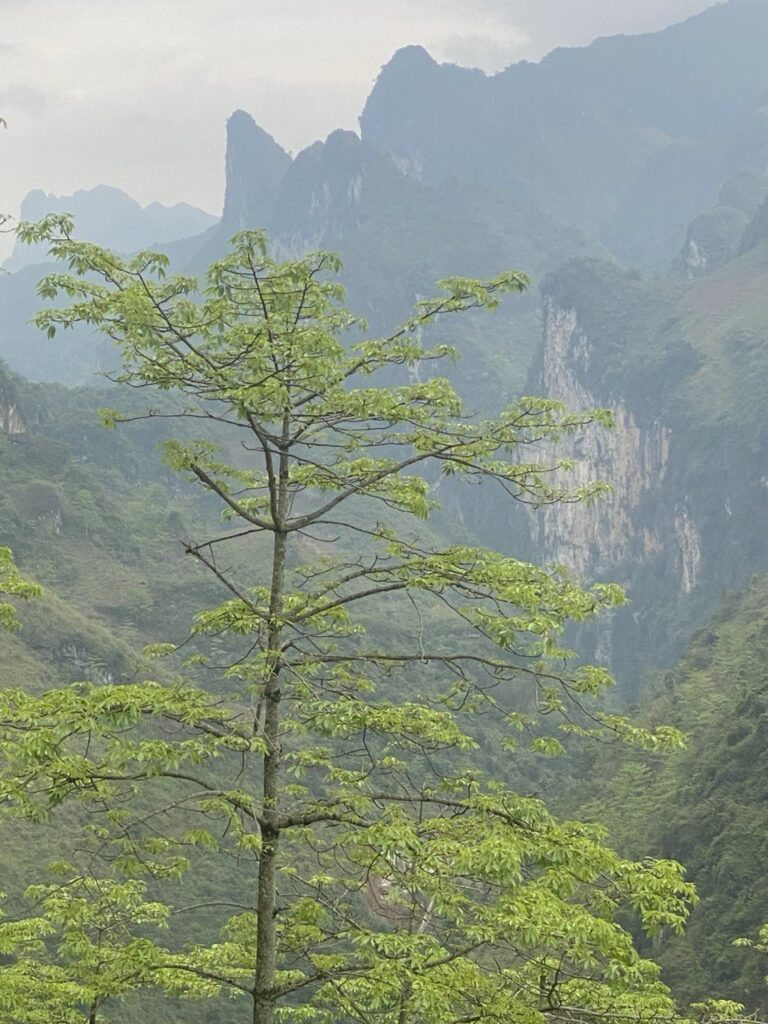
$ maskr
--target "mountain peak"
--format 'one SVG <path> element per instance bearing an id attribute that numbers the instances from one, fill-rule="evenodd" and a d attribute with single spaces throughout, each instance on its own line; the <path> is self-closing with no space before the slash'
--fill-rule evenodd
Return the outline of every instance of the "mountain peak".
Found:
<path id="1" fill-rule="evenodd" d="M 408 45 L 398 49 L 384 66 L 384 70 L 391 68 L 401 72 L 405 69 L 412 68 L 416 69 L 438 67 L 437 62 L 422 45 Z"/>
<path id="2" fill-rule="evenodd" d="M 223 219 L 229 230 L 263 226 L 267 220 L 274 199 L 284 175 L 291 163 L 291 157 L 245 110 L 237 109 L 227 120 L 226 185 Z"/>
<path id="3" fill-rule="evenodd" d="M 329 134 L 326 139 L 325 144 L 330 152 L 345 151 L 351 151 L 357 149 L 361 144 L 360 138 L 354 131 L 342 129 L 336 129 Z"/>
<path id="4" fill-rule="evenodd" d="M 382 67 L 377 78 L 373 91 L 369 96 L 366 108 L 382 88 L 387 92 L 392 88 L 410 93 L 424 89 L 428 83 L 440 78 L 440 74 L 446 65 L 440 65 L 421 45 L 409 45 L 396 50 L 390 59 Z"/>

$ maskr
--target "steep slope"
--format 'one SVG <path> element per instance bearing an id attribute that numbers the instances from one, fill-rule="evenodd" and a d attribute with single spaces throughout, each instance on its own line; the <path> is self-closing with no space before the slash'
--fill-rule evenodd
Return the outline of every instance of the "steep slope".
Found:
<path id="1" fill-rule="evenodd" d="M 612 838 L 629 857 L 661 855 L 682 861 L 699 890 L 700 902 L 683 937 L 663 936 L 653 952 L 682 1004 L 705 989 L 717 997 L 737 999 L 763 1019 L 768 1005 L 765 982 L 768 965 L 765 955 L 732 945 L 740 937 L 756 938 L 758 929 L 768 922 L 768 887 L 764 867 L 768 849 L 768 774 L 765 769 L 768 713 L 768 579 L 756 577 L 745 593 L 727 597 L 715 617 L 695 634 L 680 661 L 658 681 L 656 697 L 646 701 L 641 715 L 648 721 L 673 723 L 688 733 L 688 748 L 674 756 L 621 755 L 617 750 L 592 753 L 576 765 L 577 791 L 590 793 L 589 813 L 609 825 Z"/>
<path id="2" fill-rule="evenodd" d="M 533 524 L 539 551 L 547 557 L 570 564 L 585 575 L 618 578 L 628 586 L 633 603 L 601 641 L 604 656 L 613 652 L 613 666 L 636 687 L 644 668 L 673 659 L 690 629 L 712 610 L 721 587 L 744 587 L 752 572 L 768 570 L 762 525 L 767 511 L 768 419 L 764 399 L 768 370 L 768 241 L 760 241 L 761 206 L 734 247 L 746 250 L 707 273 L 701 265 L 694 280 L 644 280 L 611 264 L 577 259 L 544 281 L 545 335 L 537 371 L 529 385 L 576 408 L 606 406 L 615 409 L 616 428 L 612 433 L 594 429 L 581 440 L 574 479 L 603 478 L 614 487 L 611 496 L 589 509 L 576 506 L 544 511 Z"/>
<path id="3" fill-rule="evenodd" d="M 400 173 L 392 159 L 351 132 L 338 131 L 300 153 L 294 161 L 241 110 L 230 117 L 227 127 L 226 196 L 223 219 L 200 235 L 162 245 L 177 269 L 199 274 L 226 251 L 229 237 L 243 227 L 267 227 L 276 254 L 287 258 L 319 246 L 341 251 L 351 306 L 369 317 L 372 331 L 386 330 L 406 317 L 417 299 L 434 291 L 436 280 L 455 273 L 484 277 L 513 266 L 538 276 L 572 255 L 603 251 L 579 232 L 516 198 L 454 182 L 431 188 Z M 38 278 L 52 268 L 37 265 L 0 278 L 0 354 L 15 370 L 33 379 L 79 384 L 92 381 L 95 371 L 113 368 L 115 360 L 109 341 L 80 328 L 52 344 L 28 323 L 39 303 L 35 291 Z M 473 329 L 473 355 L 462 370 L 468 395 L 481 404 L 500 405 L 522 387 L 530 357 L 539 336 L 538 299 L 533 295 L 512 303 L 495 321 Z M 498 394 L 486 387 L 489 379 L 499 380 Z"/>
<path id="4" fill-rule="evenodd" d="M 212 597 L 211 585 L 184 557 L 181 539 L 196 528 L 206 514 L 161 466 L 155 448 L 164 433 L 151 423 L 130 432 L 108 432 L 98 424 L 97 407 L 115 403 L 114 393 L 89 389 L 71 392 L 61 387 L 32 386 L 8 373 L 0 363 L 0 543 L 12 548 L 25 573 L 45 586 L 45 600 L 24 605 L 19 613 L 24 627 L 17 636 L 0 636 L 0 672 L 7 683 L 66 681 L 85 677 L 131 679 L 138 666 L 138 653 L 146 643 L 185 636 L 194 613 Z"/>
<path id="5" fill-rule="evenodd" d="M 680 25 L 652 35 L 603 39 L 584 49 L 555 51 L 538 64 L 519 63 L 491 78 L 476 70 L 437 64 L 420 46 L 396 52 L 376 83 L 361 117 L 362 137 L 339 131 L 292 158 L 242 110 L 228 120 L 224 212 L 221 221 L 188 239 L 162 242 L 177 267 L 199 272 L 225 251 L 227 239 L 241 227 L 266 227 L 285 254 L 320 245 L 340 249 L 346 259 L 353 300 L 370 308 L 372 323 L 383 326 L 403 316 L 413 300 L 446 273 L 482 274 L 510 265 L 540 277 L 572 255 L 606 255 L 606 245 L 618 259 L 642 266 L 666 267 L 685 242 L 690 220 L 716 202 L 722 182 L 736 174 L 762 174 L 768 159 L 765 96 L 768 89 L 768 7 L 758 0 L 729 0 Z M 33 310 L 32 275 L 17 281 L 0 280 L 0 356 L 29 377 L 79 383 L 110 361 L 109 351 L 87 336 L 73 337 L 66 357 L 58 358 L 24 326 Z M 506 324 L 507 344 L 496 338 L 490 363 L 481 351 L 482 369 L 510 393 L 521 388 L 538 338 L 538 313 L 525 302 Z M 685 267 L 697 274 L 704 249 L 711 250 L 706 270 L 730 257 L 748 212 L 724 198 L 720 209 L 691 229 Z M 131 248 L 121 225 L 128 213 L 112 213 L 117 228 L 108 241 L 117 248 Z M 143 230 L 130 236 L 136 246 L 172 236 Z M 98 217 L 92 232 L 84 220 L 82 230 L 101 240 Z"/>
<path id="6" fill-rule="evenodd" d="M 391 159 L 350 132 L 335 132 L 323 143 L 318 143 L 298 155 L 285 177 L 269 225 L 277 253 L 289 257 L 312 248 L 330 248 L 341 253 L 350 306 L 367 317 L 372 333 L 389 330 L 407 316 L 416 300 L 435 293 L 436 282 L 449 275 L 490 276 L 509 266 L 527 270 L 534 277 L 567 256 L 596 250 L 578 232 L 509 197 L 501 203 L 492 194 L 461 186 L 427 187 L 399 173 Z M 525 368 L 538 335 L 539 313 L 537 296 L 533 293 L 507 303 L 496 317 L 462 318 L 461 324 L 445 320 L 438 329 L 446 341 L 459 342 L 464 358 L 453 373 L 474 408 L 498 408 L 522 387 Z M 488 380 L 498 383 L 490 390 Z"/>
<path id="7" fill-rule="evenodd" d="M 755 217 L 768 194 L 768 177 L 754 172 L 743 172 L 728 180 L 721 188 L 717 206 L 710 211 L 695 218 L 688 229 L 685 243 L 673 266 L 673 270 L 690 279 L 710 272 L 725 263 L 743 250 L 752 247 L 751 236 L 760 221 Z"/>
<path id="8" fill-rule="evenodd" d="M 221 227 L 231 233 L 239 229 L 264 223 L 268 220 L 281 183 L 291 163 L 291 158 L 275 141 L 271 136 L 258 126 L 251 116 L 240 109 L 232 114 L 227 123 L 226 176 L 226 187 Z"/>
<path id="9" fill-rule="evenodd" d="M 488 275 L 512 266 L 544 282 L 545 344 L 531 372 L 543 315 L 535 292 L 507 304 L 495 317 L 438 325 L 442 340 L 461 343 L 465 359 L 452 371 L 472 409 L 493 410 L 524 388 L 561 398 L 571 406 L 606 405 L 616 408 L 618 428 L 612 435 L 586 437 L 577 474 L 606 476 L 616 487 L 612 497 L 592 509 L 543 512 L 531 531 L 539 555 L 572 564 L 587 575 L 618 577 L 630 586 L 634 604 L 593 642 L 636 687 L 646 666 L 669 661 L 712 604 L 720 584 L 740 586 L 765 557 L 754 515 L 765 507 L 764 423 L 760 396 L 766 377 L 764 331 L 766 205 L 764 112 L 768 7 L 753 0 L 732 0 L 661 34 L 601 40 L 582 50 L 556 51 L 538 65 L 519 64 L 490 79 L 481 72 L 438 65 L 418 46 L 398 52 L 379 77 L 362 117 L 362 136 L 337 131 L 293 159 L 242 110 L 228 120 L 224 219 L 199 236 L 167 245 L 175 266 L 198 273 L 225 250 L 227 236 L 242 226 L 267 227 L 281 256 L 320 246 L 339 249 L 345 261 L 350 306 L 368 317 L 374 334 L 394 326 L 446 274 Z M 51 344 L 26 323 L 38 303 L 34 290 L 39 268 L 0 278 L 0 355 L 31 377 L 81 382 L 116 359 L 105 339 L 74 332 Z M 480 494 L 454 503 L 447 493 L 453 516 L 495 546 L 519 550 L 528 527 L 504 503 Z M 611 240 L 614 229 L 629 247 L 651 234 L 667 267 L 679 250 L 671 275 L 648 281 L 611 263 L 591 232 Z M 563 217 L 582 222 L 585 231 L 564 225 Z"/>
<path id="10" fill-rule="evenodd" d="M 247 112 L 238 109 L 228 118 L 226 128 L 225 183 L 224 205 L 221 219 L 200 235 L 162 246 L 177 266 L 199 274 L 214 260 L 221 257 L 226 250 L 228 241 L 237 231 L 247 228 L 265 227 L 271 223 L 273 209 L 284 178 L 291 165 L 291 158 L 268 133 L 259 126 Z"/>
<path id="11" fill-rule="evenodd" d="M 642 36 L 601 39 L 584 49 L 557 49 L 538 64 L 521 62 L 490 78 L 478 71 L 437 64 L 420 46 L 403 49 L 383 69 L 360 118 L 364 140 L 391 154 L 402 171 L 430 184 L 453 179 L 504 191 L 514 190 L 523 199 L 602 238 L 620 259 L 639 265 L 656 265 L 680 246 L 687 224 L 699 210 L 712 204 L 722 179 L 740 170 L 763 168 L 766 156 L 762 98 L 768 84 L 768 8 L 759 0 L 730 0 L 665 31 Z"/>

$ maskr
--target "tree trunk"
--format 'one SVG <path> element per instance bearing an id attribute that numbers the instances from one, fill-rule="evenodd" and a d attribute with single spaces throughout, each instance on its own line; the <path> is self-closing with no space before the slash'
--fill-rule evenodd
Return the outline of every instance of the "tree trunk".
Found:
<path id="1" fill-rule="evenodd" d="M 284 524 L 287 508 L 288 461 L 287 450 L 281 451 L 276 500 L 273 506 L 276 512 L 268 632 L 268 664 L 264 686 L 264 738 L 267 749 L 263 759 L 263 804 L 262 845 L 259 860 L 257 898 L 257 940 L 254 993 L 253 1024 L 273 1024 L 274 1010 L 274 981 L 277 963 L 277 941 L 276 900 L 277 862 L 280 833 L 279 825 L 280 767 L 281 761 L 280 738 L 280 653 L 287 539 Z M 287 434 L 287 416 L 284 425 L 284 438 Z"/>

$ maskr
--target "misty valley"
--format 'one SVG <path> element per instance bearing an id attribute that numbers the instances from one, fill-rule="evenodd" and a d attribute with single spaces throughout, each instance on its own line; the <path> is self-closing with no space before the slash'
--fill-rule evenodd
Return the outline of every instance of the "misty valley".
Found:
<path id="1" fill-rule="evenodd" d="M 418 44 L 399 48 L 379 72 L 359 117 L 359 132 L 340 129 L 293 155 L 242 109 L 227 118 L 222 216 L 185 204 L 142 203 L 107 183 L 58 196 L 36 188 L 24 199 L 0 286 L 0 1024 L 354 1024 L 715 1024 L 764 1020 L 768 1009 L 768 3 L 728 0 L 658 32 L 606 37 L 492 74 L 439 61 Z"/>

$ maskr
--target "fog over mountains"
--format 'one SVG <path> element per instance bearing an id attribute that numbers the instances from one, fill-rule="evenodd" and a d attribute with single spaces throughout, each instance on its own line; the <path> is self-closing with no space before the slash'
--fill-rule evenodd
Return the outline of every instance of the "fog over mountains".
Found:
<path id="1" fill-rule="evenodd" d="M 360 140 L 391 160 L 399 173 L 431 189 L 462 185 L 490 190 L 506 200 L 533 207 L 594 236 L 624 262 L 643 268 L 663 266 L 679 246 L 689 221 L 714 203 L 721 184 L 741 170 L 762 170 L 767 160 L 768 138 L 765 122 L 764 39 L 768 14 L 761 0 L 731 0 L 657 34 L 601 39 L 585 48 L 556 50 L 537 64 L 521 62 L 496 75 L 436 62 L 418 45 L 399 50 L 383 69 L 360 115 Z M 239 114 L 230 125 L 224 222 L 271 220 L 279 231 L 282 219 L 300 216 L 294 208 L 296 172 L 289 173 L 290 157 L 263 131 L 248 132 L 248 119 Z M 149 207 L 144 215 L 148 228 L 155 218 L 155 241 L 164 242 L 207 225 L 184 219 L 183 206 L 171 215 Z M 90 201 L 73 197 L 68 205 L 82 217 L 98 218 L 108 207 L 108 198 L 98 188 Z M 114 198 L 115 246 L 137 240 L 120 223 L 139 216 Z M 312 162 L 321 174 L 316 144 L 295 158 L 305 177 Z M 39 213 L 42 196 L 29 196 L 23 215 Z"/>
<path id="2" fill-rule="evenodd" d="M 601 39 L 584 49 L 556 50 L 538 64 L 519 63 L 496 75 L 437 63 L 418 45 L 399 50 L 382 70 L 360 116 L 360 134 L 340 130 L 292 157 L 243 110 L 228 119 L 224 211 L 219 221 L 187 206 L 142 208 L 118 190 L 103 187 L 60 200 L 35 191 L 25 200 L 25 217 L 64 207 L 77 215 L 78 233 L 125 251 L 160 243 L 180 270 L 202 272 L 241 227 L 266 226 L 277 252 L 289 257 L 315 247 L 338 249 L 344 258 L 351 305 L 367 315 L 374 331 L 393 323 L 445 274 L 489 275 L 507 266 L 526 270 L 540 287 L 469 333 L 456 374 L 472 406 L 496 408 L 521 390 L 542 391 L 573 406 L 604 405 L 617 409 L 617 431 L 588 441 L 578 472 L 612 481 L 614 494 L 593 512 L 553 511 L 538 520 L 531 535 L 527 521 L 492 503 L 471 514 L 482 536 L 495 544 L 520 544 L 590 575 L 616 576 L 631 585 L 636 605 L 596 642 L 600 652 L 638 683 L 643 667 L 674 656 L 692 624 L 713 604 L 716 586 L 740 586 L 753 568 L 768 568 L 754 510 L 766 504 L 766 433 L 760 405 L 764 269 L 768 219 L 768 5 L 756 0 L 731 0 L 657 34 Z M 40 254 L 16 248 L 1 283 L 0 357 L 26 377 L 82 383 L 114 359 L 108 342 L 75 331 L 52 344 L 29 326 Z M 653 632 L 654 657 L 643 654 Z"/>
<path id="3" fill-rule="evenodd" d="M 574 643 L 616 672 L 620 702 L 648 701 L 662 690 L 663 715 L 674 718 L 699 684 L 709 696 L 693 727 L 702 744 L 723 743 L 733 711 L 719 703 L 718 687 L 738 680 L 741 706 L 762 723 L 767 715 L 763 661 L 743 657 L 733 636 L 755 635 L 765 651 L 768 550 L 768 2 L 728 0 L 681 24 L 647 36 L 602 38 L 586 48 L 556 50 L 537 64 L 521 62 L 495 75 L 436 61 L 418 44 L 397 51 L 383 68 L 360 115 L 360 133 L 338 130 L 293 157 L 243 109 L 227 122 L 226 185 L 220 219 L 185 204 L 144 206 L 107 184 L 63 198 L 35 190 L 23 202 L 25 219 L 64 209 L 76 215 L 77 235 L 125 252 L 160 246 L 179 272 L 202 273 L 241 228 L 266 227 L 277 255 L 291 257 L 319 247 L 341 252 L 349 303 L 378 332 L 398 321 L 447 274 L 485 276 L 511 267 L 531 274 L 535 287 L 487 317 L 439 325 L 442 340 L 457 344 L 463 358 L 451 372 L 471 409 L 494 412 L 519 393 L 546 394 L 574 409 L 612 408 L 616 429 L 590 428 L 575 442 L 572 484 L 605 479 L 613 491 L 599 504 L 563 506 L 531 515 L 497 496 L 476 492 L 460 497 L 444 482 L 439 493 L 450 527 L 477 541 L 626 586 L 632 603 L 612 618 L 574 636 Z M 117 359 L 110 340 L 79 329 L 48 340 L 30 325 L 47 254 L 17 244 L 0 277 L 0 447 L 9 481 L 0 501 L 10 544 L 77 607 L 73 618 L 53 601 L 59 669 L 44 652 L 48 637 L 40 621 L 14 641 L 14 654 L 51 675 L 91 664 L 116 679 L 129 670 L 124 637 L 145 639 L 172 600 L 163 563 L 182 575 L 184 601 L 172 620 L 193 609 L 197 583 L 176 565 L 165 530 L 180 528 L 175 490 L 164 491 L 151 512 L 151 559 L 139 554 L 139 487 L 170 487 L 164 471 L 145 468 L 158 433 L 148 427 L 134 442 L 113 441 L 95 426 L 95 406 L 113 403 L 93 388 Z M 642 768 L 627 791 L 597 792 L 595 799 L 640 806 L 651 774 L 676 829 L 657 827 L 653 839 L 670 857 L 694 849 L 718 924 L 731 909 L 728 939 L 768 917 L 768 889 L 761 874 L 762 838 L 741 883 L 753 895 L 729 906 L 711 894 L 730 863 L 717 845 L 721 818 L 708 802 L 732 784 L 741 823 L 765 803 L 757 732 L 728 742 L 749 744 L 751 762 L 724 780 L 693 754 L 670 769 Z M 682 990 L 713 977 L 721 993 L 765 1006 L 760 970 L 716 951 L 710 923 L 697 917 L 691 940 L 665 940 L 666 967 Z M 688 786 L 709 809 L 705 849 L 676 795 Z M 105 578 L 92 585 L 80 579 L 78 565 L 110 549 Z M 104 504 L 107 483 L 119 497 Z"/>
<path id="4" fill-rule="evenodd" d="M 107 245 L 120 252 L 127 253 L 200 233 L 216 222 L 217 218 L 186 203 L 179 203 L 169 207 L 156 202 L 143 207 L 121 190 L 105 185 L 86 190 L 80 190 L 70 196 L 54 196 L 39 190 L 32 191 L 23 200 L 20 219 L 28 221 L 38 220 L 48 213 L 69 212 L 75 217 L 79 235 L 101 245 Z M 44 262 L 47 254 L 43 248 L 22 245 L 17 242 L 11 255 L 4 263 L 5 270 L 15 271 L 31 264 Z"/>

